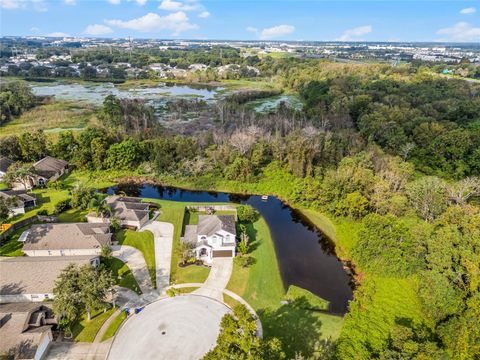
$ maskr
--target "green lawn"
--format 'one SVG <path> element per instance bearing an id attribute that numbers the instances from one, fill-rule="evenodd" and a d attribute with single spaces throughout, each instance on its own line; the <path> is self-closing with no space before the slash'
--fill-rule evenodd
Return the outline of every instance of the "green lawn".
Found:
<path id="1" fill-rule="evenodd" d="M 104 334 L 101 341 L 105 341 L 109 339 L 115 335 L 118 329 L 125 320 L 127 317 L 125 311 L 121 311 L 119 315 L 118 314 L 110 324 Z"/>
<path id="2" fill-rule="evenodd" d="M 106 320 L 112 315 L 115 310 L 116 309 L 112 308 L 104 313 L 102 309 L 92 314 L 92 318 L 89 322 L 87 319 L 87 315 L 85 314 L 77 321 L 72 325 L 72 331 L 73 337 L 76 342 L 93 342 L 96 335 Z"/>
<path id="3" fill-rule="evenodd" d="M 203 283 L 207 278 L 211 268 L 204 266 L 191 265 L 183 268 L 178 266 L 178 270 L 176 273 L 175 284 L 187 283 Z"/>
<path id="4" fill-rule="evenodd" d="M 112 271 L 112 275 L 116 281 L 116 284 L 122 287 L 130 289 L 140 295 L 142 292 L 128 265 L 119 259 L 113 257 L 109 259 L 102 258 L 102 263 L 105 264 L 106 268 Z"/>
<path id="5" fill-rule="evenodd" d="M 304 309 L 311 310 L 328 310 L 329 306 L 329 301 L 323 299 L 307 290 L 294 285 L 290 285 L 288 289 L 286 294 L 285 299 L 292 302 L 296 301 L 300 299 L 305 303 Z"/>
<path id="6" fill-rule="evenodd" d="M 155 256 L 154 239 L 153 235 L 150 231 L 146 231 L 138 232 L 130 230 L 120 230 L 115 234 L 116 238 L 120 245 L 126 245 L 134 247 L 142 252 L 150 275 L 153 287 L 156 287 L 156 275 Z"/>
<path id="7" fill-rule="evenodd" d="M 86 220 L 86 215 L 87 215 L 89 211 L 87 210 L 70 209 L 58 215 L 58 221 L 61 222 L 85 222 Z"/>
<path id="8" fill-rule="evenodd" d="M 23 243 L 18 241 L 18 239 L 22 233 L 30 227 L 29 225 L 19 229 L 10 235 L 6 240 L 0 247 L 0 256 L 8 256 L 12 257 L 19 256 L 23 256 L 24 254 L 22 251 Z"/>
<path id="9" fill-rule="evenodd" d="M 329 338 L 335 339 L 339 336 L 343 321 L 342 317 L 327 314 L 322 312 L 306 310 L 307 306 L 304 299 L 300 297 L 287 304 L 280 304 L 286 294 L 280 275 L 274 247 L 268 226 L 262 217 L 261 219 L 252 225 L 247 226 L 253 249 L 251 254 L 255 259 L 255 263 L 247 269 L 242 268 L 235 264 L 232 276 L 227 288 L 241 296 L 255 308 L 262 322 L 265 338 L 276 337 L 281 340 L 288 358 L 293 358 L 297 352 L 301 352 L 305 357 L 312 356 L 315 345 L 319 340 Z"/>

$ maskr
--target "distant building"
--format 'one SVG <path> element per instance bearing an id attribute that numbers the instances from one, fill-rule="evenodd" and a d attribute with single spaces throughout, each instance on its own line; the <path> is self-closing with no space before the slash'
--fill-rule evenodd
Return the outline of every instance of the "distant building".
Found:
<path id="1" fill-rule="evenodd" d="M 90 255 L 100 255 L 102 246 L 111 245 L 111 239 L 112 235 L 108 224 L 74 223 L 54 223 L 52 224 L 40 224 L 32 225 L 30 229 L 26 231 L 21 235 L 20 240 L 24 242 L 22 251 L 28 256 L 67 256 Z"/>
<path id="2" fill-rule="evenodd" d="M 185 231 L 184 241 L 193 245 L 196 258 L 203 261 L 208 264 L 211 264 L 214 258 L 221 257 L 234 257 L 236 246 L 236 232 L 235 217 L 232 215 L 199 215 L 198 225 L 187 225 Z"/>
<path id="3" fill-rule="evenodd" d="M 20 214 L 24 214 L 27 210 L 36 206 L 36 198 L 33 196 L 28 194 L 24 191 L 18 190 L 5 190 L 0 192 L 0 198 L 3 198 L 6 202 L 10 211 L 12 216 Z"/>
<path id="4" fill-rule="evenodd" d="M 56 324 L 56 320 L 53 316 L 51 309 L 44 305 L 29 303 L 0 304 L 0 358 L 13 359 L 33 359 L 38 360 L 43 358 L 53 338 L 51 328 L 53 324 Z"/>
<path id="5" fill-rule="evenodd" d="M 55 286 L 55 282 L 62 271 L 71 264 L 98 266 L 100 262 L 99 256 L 86 255 L 88 256 L 56 256 L 16 257 L 0 258 L 0 303 L 25 302 L 41 302 L 49 299 L 53 299 L 53 290 Z"/>
<path id="6" fill-rule="evenodd" d="M 117 218 L 122 226 L 133 227 L 139 229 L 148 222 L 150 213 L 149 204 L 144 202 L 140 198 L 129 197 L 111 196 L 106 199 L 106 204 L 111 208 L 111 214 L 108 214 L 108 217 L 100 217 L 92 213 L 87 215 L 87 221 L 90 223 L 104 223 L 109 222 L 109 217 L 113 216 Z"/>

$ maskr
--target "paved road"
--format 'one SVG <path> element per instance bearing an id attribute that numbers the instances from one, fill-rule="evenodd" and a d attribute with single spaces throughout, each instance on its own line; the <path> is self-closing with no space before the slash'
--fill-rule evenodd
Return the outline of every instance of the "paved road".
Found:
<path id="1" fill-rule="evenodd" d="M 230 279 L 232 273 L 233 265 L 233 258 L 214 258 L 211 269 L 209 275 L 207 279 L 201 287 L 193 292 L 195 294 L 210 297 L 219 301 L 223 302 L 223 291 L 226 287 Z"/>
<path id="2" fill-rule="evenodd" d="M 156 270 L 156 277 L 157 289 L 160 294 L 164 294 L 170 283 L 171 259 L 172 255 L 173 243 L 174 227 L 171 223 L 155 221 L 150 221 L 139 230 L 142 231 L 147 230 L 152 232 L 154 236 Z"/>
<path id="3" fill-rule="evenodd" d="M 140 313 L 132 316 L 125 322 L 113 342 L 108 359 L 113 360 L 119 360 L 140 359 L 144 360 L 153 359 L 160 360 L 164 359 L 195 360 L 202 358 L 204 354 L 215 346 L 221 318 L 230 311 L 226 305 L 212 299 L 195 295 L 187 295 L 170 298 L 166 298 L 150 304 Z"/>
<path id="4" fill-rule="evenodd" d="M 126 263 L 132 272 L 133 275 L 137 281 L 143 293 L 147 293 L 153 291 L 151 280 L 144 257 L 141 251 L 133 247 L 125 245 L 120 246 L 112 246 L 112 256 L 116 257 Z"/>

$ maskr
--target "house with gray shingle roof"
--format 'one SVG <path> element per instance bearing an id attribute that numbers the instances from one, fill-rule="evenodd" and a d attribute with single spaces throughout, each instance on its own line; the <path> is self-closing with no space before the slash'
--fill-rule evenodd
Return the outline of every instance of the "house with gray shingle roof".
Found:
<path id="1" fill-rule="evenodd" d="M 193 244 L 196 258 L 203 261 L 208 264 L 211 264 L 214 258 L 221 257 L 234 257 L 236 248 L 236 229 L 235 216 L 231 215 L 199 215 L 198 225 L 186 225 L 183 241 Z"/>
<path id="2" fill-rule="evenodd" d="M 27 194 L 25 191 L 19 190 L 4 190 L 0 192 L 0 199 L 3 199 L 7 205 L 10 211 L 12 216 L 19 214 L 24 214 L 27 210 L 36 206 L 36 198 L 32 195 Z"/>
<path id="3" fill-rule="evenodd" d="M 53 338 L 51 328 L 56 322 L 51 309 L 44 305 L 29 303 L 13 303 L 9 304 L 0 304 L 0 358 L 13 359 L 42 359 Z"/>
<path id="4" fill-rule="evenodd" d="M 27 256 L 67 256 L 90 255 L 99 255 L 103 246 L 107 245 L 111 245 L 112 234 L 110 230 L 109 224 L 99 223 L 49 223 L 32 225 L 30 229 L 23 233 L 20 238 L 25 241 L 22 250 Z"/>
<path id="5" fill-rule="evenodd" d="M 109 217 L 113 216 L 117 218 L 122 226 L 134 227 L 138 229 L 142 227 L 149 219 L 150 210 L 149 209 L 149 204 L 142 201 L 142 199 L 133 197 L 111 196 L 105 199 L 107 205 L 111 208 L 111 214 L 108 214 Z M 108 218 L 99 217 L 94 214 L 87 214 L 87 222 L 92 223 L 109 222 Z"/>
<path id="6" fill-rule="evenodd" d="M 36 181 L 38 185 L 42 185 L 49 181 L 54 181 L 61 177 L 63 174 L 68 173 L 69 169 L 69 165 L 67 161 L 59 159 L 54 158 L 50 156 L 47 156 L 33 164 L 36 174 Z"/>
<path id="7" fill-rule="evenodd" d="M 46 256 L 0 257 L 0 303 L 21 302 L 30 301 L 35 302 L 39 302 L 53 298 L 53 290 L 55 286 L 55 282 L 62 271 L 71 264 L 98 266 L 100 262 L 99 255 L 82 255 L 80 256 Z"/>

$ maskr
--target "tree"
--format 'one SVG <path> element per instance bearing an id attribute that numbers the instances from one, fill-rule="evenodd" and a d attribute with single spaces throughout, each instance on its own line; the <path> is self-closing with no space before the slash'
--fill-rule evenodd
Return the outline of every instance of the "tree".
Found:
<path id="1" fill-rule="evenodd" d="M 246 231 L 246 229 L 243 229 L 240 235 L 240 241 L 238 244 L 237 248 L 239 252 L 243 255 L 244 255 L 248 254 L 250 246 L 249 241 L 249 237 Z"/>
<path id="2" fill-rule="evenodd" d="M 26 110 L 34 106 L 35 104 L 35 97 L 32 92 L 31 89 L 26 82 L 15 81 L 3 83 L 0 92 L 0 124 L 4 122 L 12 119 L 12 117 L 21 115 Z"/>
<path id="3" fill-rule="evenodd" d="M 71 191 L 71 204 L 72 208 L 77 208 L 83 210 L 88 209 L 92 200 L 97 197 L 95 189 L 91 188 L 87 186 L 83 183 L 79 182 L 74 185 Z"/>
<path id="4" fill-rule="evenodd" d="M 97 216 L 99 216 L 103 217 L 107 214 L 111 213 L 111 209 L 105 201 L 105 196 L 106 195 L 98 193 L 94 193 L 89 202 L 88 207 L 89 209 L 94 211 Z"/>
<path id="5" fill-rule="evenodd" d="M 138 142 L 130 138 L 120 143 L 111 145 L 107 152 L 106 164 L 108 168 L 115 169 L 132 169 L 138 166 L 141 161 L 142 157 L 142 150 Z"/>
<path id="6" fill-rule="evenodd" d="M 68 324 L 74 321 L 80 314 L 83 307 L 80 294 L 81 290 L 81 284 L 79 280 L 79 265 L 71 264 L 61 272 L 58 278 L 55 282 L 53 293 L 55 295 L 53 303 L 53 311 L 58 317 L 66 320 Z"/>
<path id="7" fill-rule="evenodd" d="M 363 195 L 357 191 L 349 194 L 347 194 L 346 198 L 337 203 L 336 210 L 336 214 L 342 216 L 346 216 L 351 217 L 356 219 L 360 219 L 368 213 L 368 209 L 369 203 L 367 199 Z"/>
<path id="8" fill-rule="evenodd" d="M 411 205 L 417 212 L 420 217 L 427 221 L 432 221 L 444 211 L 447 205 L 446 198 L 446 185 L 444 181 L 436 177 L 424 177 L 409 184 L 408 184 L 406 193 Z"/>
<path id="9" fill-rule="evenodd" d="M 24 161 L 37 161 L 46 156 L 48 152 L 47 150 L 48 144 L 47 140 L 43 131 L 42 130 L 38 130 L 34 132 L 26 132 L 21 135 L 19 139 L 19 143 L 22 153 L 22 157 Z"/>
<path id="10" fill-rule="evenodd" d="M 9 204 L 7 200 L 2 197 L 0 197 L 0 225 L 6 222 L 10 215 L 10 213 Z"/>
<path id="11" fill-rule="evenodd" d="M 241 205 L 237 207 L 237 213 L 238 219 L 240 222 L 251 223 L 255 222 L 259 219 L 260 215 L 259 212 L 249 205 Z"/>
<path id="12" fill-rule="evenodd" d="M 275 338 L 264 340 L 258 338 L 256 334 L 257 327 L 255 320 L 246 307 L 242 305 L 238 305 L 233 310 L 233 314 L 226 314 L 222 319 L 220 333 L 217 339 L 217 345 L 204 356 L 203 360 L 221 360 L 226 359 L 237 360 L 254 360 L 258 359 L 273 360 L 278 360 L 285 359 L 285 355 L 281 349 L 281 344 L 279 340 Z"/>
<path id="13" fill-rule="evenodd" d="M 80 297 L 84 308 L 87 313 L 88 320 L 91 320 L 91 311 L 107 306 L 106 300 L 112 289 L 115 283 L 112 277 L 111 272 L 103 270 L 104 271 L 98 271 L 88 264 L 84 266 L 80 267 L 79 277 L 78 277 L 80 284 Z"/>
<path id="14" fill-rule="evenodd" d="M 16 162 L 9 167 L 3 179 L 7 184 L 11 185 L 17 182 L 22 184 L 26 191 L 33 183 L 34 179 L 36 175 L 35 170 L 32 166 L 26 165 L 19 162 Z"/>

